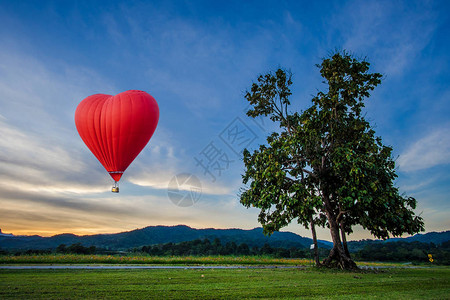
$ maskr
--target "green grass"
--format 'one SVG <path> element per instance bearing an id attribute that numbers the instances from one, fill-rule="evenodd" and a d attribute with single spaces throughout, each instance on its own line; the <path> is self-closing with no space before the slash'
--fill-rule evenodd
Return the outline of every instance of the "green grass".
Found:
<path id="1" fill-rule="evenodd" d="M 0 299 L 57 299 L 90 298 L 145 299 L 151 298 L 164 299 L 225 299 L 260 298 L 315 298 L 332 299 L 336 298 L 355 299 L 450 299 L 450 268 L 390 269 L 380 272 L 344 272 L 307 268 L 305 269 L 247 269 L 153 270 L 0 270 Z"/>

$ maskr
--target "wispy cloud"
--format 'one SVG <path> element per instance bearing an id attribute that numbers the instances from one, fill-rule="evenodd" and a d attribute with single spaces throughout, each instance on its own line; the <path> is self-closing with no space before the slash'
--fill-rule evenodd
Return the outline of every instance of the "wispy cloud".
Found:
<path id="1" fill-rule="evenodd" d="M 171 202 L 167 197 L 150 195 L 144 192 L 137 196 L 104 194 L 89 197 L 80 195 L 68 194 L 55 194 L 45 191 L 35 192 L 10 189 L 6 190 L 2 185 L 2 197 L 0 209 L 0 217 L 4 231 L 16 234 L 29 234 L 52 235 L 57 233 L 68 232 L 79 234 L 118 232 L 153 225 L 167 225 L 184 224 L 199 228 L 205 228 L 209 227 L 224 228 L 232 227 L 251 228 L 257 226 L 256 217 L 256 212 L 247 210 L 239 205 L 234 198 L 218 198 L 212 199 L 207 195 L 193 206 L 187 207 L 180 207 Z"/>
<path id="2" fill-rule="evenodd" d="M 82 192 L 95 190 L 94 185 L 99 182 L 94 178 L 101 173 L 101 167 L 88 152 L 83 151 L 84 146 L 75 129 L 73 115 L 76 105 L 95 85 L 106 86 L 100 76 L 89 70 L 82 67 L 71 67 L 61 63 L 46 64 L 20 51 L 20 49 L 13 48 L 0 50 L 0 75 L 3 79 L 0 83 L 0 104 L 2 108 L 0 122 L 0 177 L 3 183 L 22 189 L 35 190 L 50 189 L 64 191 Z"/>
<path id="3" fill-rule="evenodd" d="M 178 171 L 174 169 L 170 170 L 164 169 L 154 169 L 151 171 L 146 171 L 140 172 L 129 177 L 129 181 L 139 186 L 155 188 L 155 189 L 168 190 L 170 182 L 177 176 L 181 174 L 186 174 L 182 170 Z M 208 195 L 229 195 L 233 193 L 233 188 L 220 183 L 212 183 L 209 181 L 204 181 L 200 180 L 201 188 L 202 198 L 208 197 Z M 191 186 L 184 186 L 180 185 L 178 189 L 185 190 L 189 190 Z"/>
<path id="4" fill-rule="evenodd" d="M 401 74 L 415 59 L 430 41 L 435 30 L 438 25 L 434 14 L 431 10 L 431 5 L 427 3 L 416 4 L 419 8 L 404 2 L 380 1 L 367 2 L 351 1 L 339 12 L 333 16 L 331 23 L 336 30 L 329 33 L 342 35 L 342 47 L 363 56 L 371 53 L 370 60 L 376 68 L 389 76 L 396 76 Z"/>
<path id="5" fill-rule="evenodd" d="M 450 127 L 448 124 L 431 132 L 427 136 L 423 137 L 415 142 L 400 155 L 398 162 L 401 171 L 407 172 L 416 171 L 436 166 L 450 163 Z"/>
<path id="6" fill-rule="evenodd" d="M 153 87 L 171 96 L 173 105 L 182 105 L 188 109 L 187 113 L 194 114 L 195 117 L 204 118 L 212 113 L 223 112 L 224 108 L 230 109 L 229 102 L 243 91 L 243 78 L 248 78 L 263 71 L 261 67 L 266 65 L 272 51 L 270 47 L 263 47 L 269 43 L 273 42 L 278 36 L 268 29 L 261 27 L 252 28 L 251 33 L 246 35 L 244 31 L 249 31 L 250 23 L 238 28 L 230 20 L 210 16 L 205 19 L 192 19 L 170 12 L 166 7 L 149 3 L 140 3 L 122 8 L 121 13 L 122 25 L 120 29 L 112 23 L 108 25 L 113 39 L 118 35 L 127 36 L 134 49 L 139 49 L 139 64 L 144 70 L 145 80 Z M 151 11 L 154 18 L 136 18 L 144 11 Z M 123 48 L 128 49 L 125 44 Z"/>
<path id="7" fill-rule="evenodd" d="M 139 186 L 162 190 L 166 191 L 169 187 L 170 181 L 180 174 L 190 174 L 196 176 L 201 176 L 193 171 L 195 167 L 192 166 L 193 159 L 185 153 L 181 147 L 177 148 L 161 136 L 153 145 L 150 145 L 150 150 L 132 165 L 126 178 L 130 182 Z M 220 181 L 212 182 L 209 180 L 204 180 L 200 177 L 201 192 L 204 198 L 210 195 L 228 195 L 232 193 L 233 188 Z M 178 188 L 190 190 L 190 186 L 181 186 Z"/>
<path id="8" fill-rule="evenodd" d="M 0 170 L 0 179 L 2 183 L 19 190 L 39 191 L 46 190 L 81 193 L 85 192 L 102 191 L 94 186 L 100 182 L 94 178 L 100 178 L 101 166 L 92 167 L 88 161 L 95 162 L 89 159 L 88 155 L 84 155 L 77 149 L 67 147 L 63 144 L 49 144 L 46 139 L 35 133 L 25 131 L 10 124 L 5 120 L 0 120 Z"/>

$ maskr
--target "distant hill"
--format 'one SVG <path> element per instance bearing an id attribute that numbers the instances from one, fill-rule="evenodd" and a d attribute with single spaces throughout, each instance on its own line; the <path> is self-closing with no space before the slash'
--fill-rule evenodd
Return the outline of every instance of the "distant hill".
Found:
<path id="1" fill-rule="evenodd" d="M 302 248 L 309 247 L 312 243 L 312 239 L 303 237 L 294 233 L 288 232 L 276 232 L 269 237 L 263 235 L 263 228 L 255 228 L 251 230 L 235 229 L 196 229 L 183 225 L 175 226 L 151 226 L 126 232 L 111 234 L 104 234 L 80 236 L 72 234 L 61 234 L 50 237 L 30 236 L 18 236 L 8 237 L 0 236 L 0 248 L 7 249 L 52 249 L 61 244 L 70 245 L 76 243 L 80 243 L 84 246 L 94 246 L 105 249 L 112 250 L 123 250 L 146 245 L 152 245 L 172 242 L 176 243 L 198 239 L 203 239 L 207 238 L 211 240 L 218 238 L 224 243 L 233 241 L 238 244 L 245 243 L 251 247 L 257 246 L 260 247 L 267 243 L 273 247 L 281 247 L 286 248 L 295 247 Z M 332 244 L 327 241 L 319 241 L 319 247 L 330 248 Z"/>
<path id="2" fill-rule="evenodd" d="M 10 237 L 14 235 L 10 234 L 3 233 L 1 229 L 0 230 L 0 237 Z"/>
<path id="3" fill-rule="evenodd" d="M 365 245 L 369 244 L 380 243 L 403 242 L 415 242 L 430 243 L 434 243 L 435 245 L 439 245 L 450 240 L 450 231 L 445 231 L 441 232 L 432 232 L 424 234 L 417 234 L 413 236 L 405 238 L 393 238 L 386 240 L 370 240 L 352 241 L 348 243 L 349 251 L 354 252 L 358 251 L 364 248 Z"/>
<path id="4" fill-rule="evenodd" d="M 34 249 L 53 249 L 62 244 L 68 245 L 79 243 L 86 247 L 93 246 L 104 249 L 111 250 L 125 250 L 146 245 L 153 245 L 167 243 L 171 242 L 176 243 L 198 239 L 203 239 L 207 238 L 212 241 L 216 238 L 219 238 L 223 244 L 234 241 L 236 244 L 245 243 L 251 247 L 257 246 L 260 247 L 267 243 L 272 247 L 278 247 L 289 248 L 293 247 L 304 248 L 309 248 L 313 240 L 291 232 L 276 232 L 269 237 L 263 235 L 263 228 L 255 228 L 250 230 L 236 229 L 197 229 L 182 225 L 176 226 L 151 226 L 122 233 L 89 235 L 80 236 L 72 234 L 61 234 L 50 237 L 43 237 L 35 235 L 31 236 L 13 236 L 4 234 L 0 236 L 0 248 L 5 249 L 15 249 L 19 250 Z M 411 237 L 405 238 L 394 238 L 386 241 L 376 240 L 371 240 L 353 241 L 349 242 L 349 251 L 354 252 L 359 250 L 369 243 L 386 243 L 398 241 L 405 241 L 410 242 L 417 241 L 427 243 L 433 242 L 437 245 L 450 240 L 450 231 L 443 232 L 433 232 L 425 234 L 417 234 Z M 331 248 L 332 244 L 331 242 L 320 240 L 319 247 L 324 248 Z"/>
<path id="5" fill-rule="evenodd" d="M 432 232 L 424 234 L 417 234 L 413 236 L 406 238 L 394 238 L 384 241 L 387 242 L 404 241 L 411 242 L 416 241 L 426 243 L 433 243 L 437 245 L 450 240 L 450 231 L 444 231 L 442 232 Z"/>

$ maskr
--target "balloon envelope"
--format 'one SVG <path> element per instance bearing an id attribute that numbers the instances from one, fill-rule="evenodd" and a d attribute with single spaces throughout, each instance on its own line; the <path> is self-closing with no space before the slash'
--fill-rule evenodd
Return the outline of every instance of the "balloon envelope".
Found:
<path id="1" fill-rule="evenodd" d="M 75 115 L 75 123 L 79 134 L 83 141 L 104 167 L 115 181 L 119 181 L 123 173 L 149 141 L 155 130 L 159 119 L 159 109 L 156 101 L 152 96 L 147 93 L 142 91 L 131 90 L 113 96 L 102 94 L 96 94 L 88 97 L 81 101 L 76 110 Z"/>

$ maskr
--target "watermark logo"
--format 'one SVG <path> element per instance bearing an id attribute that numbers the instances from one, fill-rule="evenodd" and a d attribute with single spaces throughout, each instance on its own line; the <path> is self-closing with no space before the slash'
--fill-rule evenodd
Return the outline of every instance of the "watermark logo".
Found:
<path id="1" fill-rule="evenodd" d="M 173 177 L 170 181 L 168 187 L 168 196 L 171 201 L 176 205 L 182 207 L 188 207 L 194 205 L 200 198 L 202 194 L 202 186 L 200 181 L 195 175 L 187 173 L 182 173 Z"/>
<path id="2" fill-rule="evenodd" d="M 210 175 L 212 182 L 216 182 L 216 175 L 221 176 L 223 171 L 228 169 L 230 165 L 235 160 L 230 160 L 227 153 L 217 146 L 211 141 L 199 154 L 199 156 L 194 158 L 197 167 L 200 166 L 203 170 L 205 175 Z"/>
<path id="3" fill-rule="evenodd" d="M 200 169 L 202 179 L 213 183 L 227 171 L 232 169 L 232 165 L 241 159 L 243 150 L 251 146 L 257 140 L 258 136 L 257 132 L 266 132 L 266 117 L 262 116 L 251 118 L 252 122 L 248 122 L 248 118 L 243 119 L 237 116 L 215 136 L 210 141 L 203 149 L 194 156 L 195 167 Z M 169 199 L 177 206 L 185 207 L 194 205 L 200 199 L 202 192 L 202 187 L 199 179 L 191 173 L 182 173 L 173 177 L 169 183 L 168 192 Z M 245 113 L 253 107 L 249 105 L 243 112 Z"/>
<path id="4" fill-rule="evenodd" d="M 251 144 L 258 136 L 251 130 L 249 126 L 244 123 L 238 116 L 219 134 L 219 138 L 238 156 L 239 156 L 241 152 Z"/>

